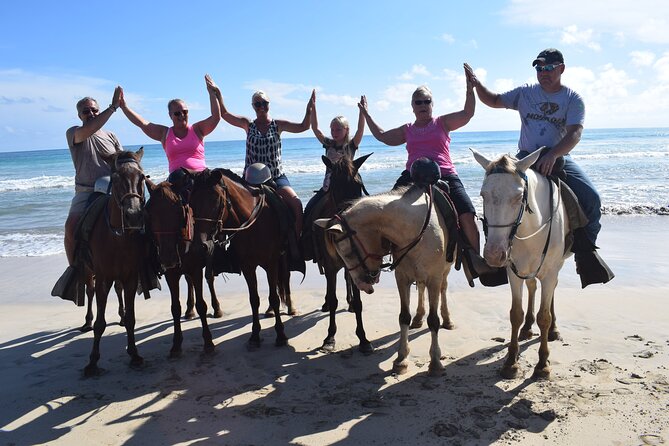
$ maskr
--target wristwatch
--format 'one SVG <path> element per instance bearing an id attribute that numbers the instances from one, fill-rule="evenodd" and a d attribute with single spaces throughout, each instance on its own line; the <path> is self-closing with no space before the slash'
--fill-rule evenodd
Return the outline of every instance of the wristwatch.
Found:
<path id="1" fill-rule="evenodd" d="M 112 111 L 113 112 L 115 112 L 116 111 L 118 107 L 116 107 L 112 104 L 110 104 L 109 107 Z"/>

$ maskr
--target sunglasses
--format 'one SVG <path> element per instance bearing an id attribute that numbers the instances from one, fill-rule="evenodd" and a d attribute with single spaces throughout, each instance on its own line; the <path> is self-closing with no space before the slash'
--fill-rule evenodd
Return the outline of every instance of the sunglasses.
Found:
<path id="1" fill-rule="evenodd" d="M 99 110 L 98 108 L 85 108 L 81 110 L 81 114 L 86 115 L 90 113 L 96 114 L 100 111 Z"/>
<path id="2" fill-rule="evenodd" d="M 181 111 L 177 111 L 173 112 L 173 115 L 180 118 L 180 117 L 184 116 L 188 116 L 188 110 L 183 110 Z"/>
<path id="3" fill-rule="evenodd" d="M 550 64 L 542 66 L 536 65 L 535 68 L 538 73 L 544 72 L 550 72 L 557 69 L 561 64 Z"/>
<path id="4" fill-rule="evenodd" d="M 432 100 L 430 99 L 427 99 L 423 100 L 414 100 L 414 104 L 417 105 L 427 105 L 431 104 Z"/>
<path id="5" fill-rule="evenodd" d="M 269 104 L 269 102 L 267 101 L 257 101 L 253 103 L 254 107 L 259 108 L 263 107 L 267 107 Z"/>

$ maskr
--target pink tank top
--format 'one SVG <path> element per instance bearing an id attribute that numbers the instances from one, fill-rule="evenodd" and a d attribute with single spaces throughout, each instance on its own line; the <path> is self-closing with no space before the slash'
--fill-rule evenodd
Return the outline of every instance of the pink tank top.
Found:
<path id="1" fill-rule="evenodd" d="M 169 127 L 163 146 L 168 159 L 170 173 L 182 167 L 194 171 L 203 171 L 206 167 L 204 153 L 204 143 L 198 137 L 192 126 L 188 126 L 188 131 L 185 137 L 182 139 L 175 136 L 172 127 Z"/>
<path id="2" fill-rule="evenodd" d="M 425 127 L 417 127 L 412 124 L 406 124 L 405 129 L 406 148 L 408 153 L 406 169 L 410 170 L 411 165 L 417 158 L 426 157 L 434 161 L 439 165 L 442 176 L 446 175 L 457 174 L 455 167 L 451 161 L 449 148 L 451 139 L 448 132 L 445 131 L 439 118 L 433 118 L 431 122 Z"/>

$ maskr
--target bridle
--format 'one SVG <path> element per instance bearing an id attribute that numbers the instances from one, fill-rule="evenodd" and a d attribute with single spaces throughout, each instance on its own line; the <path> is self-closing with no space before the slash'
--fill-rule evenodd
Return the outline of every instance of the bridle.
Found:
<path id="1" fill-rule="evenodd" d="M 533 213 L 528 203 L 529 188 L 527 176 L 524 172 L 516 171 L 515 173 L 520 177 L 523 183 L 523 196 L 520 208 L 516 218 L 514 222 L 506 224 L 490 224 L 487 220 L 484 212 L 483 223 L 484 233 L 487 241 L 488 233 L 488 228 L 503 228 L 512 227 L 508 237 L 508 251 L 511 251 L 514 239 L 523 240 L 527 240 L 535 236 L 548 225 L 548 231 L 546 239 L 539 264 L 535 271 L 527 275 L 520 275 L 510 255 L 510 267 L 513 272 L 518 278 L 526 280 L 535 278 L 544 263 L 550 242 L 552 230 L 552 221 L 557 208 L 553 204 L 553 181 L 548 178 L 549 190 L 549 208 L 551 211 L 550 218 L 537 230 L 532 234 L 526 237 L 518 237 L 516 234 L 518 229 L 521 224 L 526 208 L 529 213 Z M 502 168 L 497 167 L 488 172 L 486 176 L 501 173 L 509 174 L 510 173 Z"/>
<path id="2" fill-rule="evenodd" d="M 115 165 L 132 163 L 136 164 L 140 174 L 138 187 L 139 193 L 135 192 L 128 192 L 124 194 L 119 198 L 114 192 L 115 190 L 113 186 L 114 180 L 114 176 L 111 177 L 112 187 L 112 197 L 120 212 L 121 225 L 120 229 L 112 227 L 109 216 L 109 210 L 106 211 L 106 218 L 108 227 L 115 235 L 119 236 L 128 231 L 138 230 L 143 234 L 145 231 L 145 223 L 143 219 L 141 226 L 126 226 L 125 221 L 124 202 L 130 198 L 138 198 L 143 209 L 145 205 L 144 186 L 145 176 L 137 160 L 133 158 L 124 158 L 126 159 L 116 160 Z"/>
<path id="3" fill-rule="evenodd" d="M 389 246 L 388 250 L 381 254 L 371 253 L 365 248 L 362 242 L 346 220 L 342 214 L 335 214 L 333 218 L 341 223 L 344 230 L 342 237 L 332 240 L 336 245 L 348 239 L 351 246 L 351 249 L 356 258 L 358 263 L 354 266 L 350 267 L 346 266 L 346 270 L 350 272 L 358 268 L 362 268 L 366 283 L 372 284 L 376 282 L 379 276 L 381 271 L 394 271 L 407 254 L 421 241 L 429 222 L 431 216 L 433 204 L 432 189 L 431 185 L 426 187 L 428 208 L 423 225 L 418 235 L 409 243 L 396 251 L 403 251 L 402 254 L 391 262 L 380 263 L 379 269 L 373 270 L 368 267 L 366 261 L 370 258 L 382 262 L 384 257 L 392 252 L 392 245 Z"/>

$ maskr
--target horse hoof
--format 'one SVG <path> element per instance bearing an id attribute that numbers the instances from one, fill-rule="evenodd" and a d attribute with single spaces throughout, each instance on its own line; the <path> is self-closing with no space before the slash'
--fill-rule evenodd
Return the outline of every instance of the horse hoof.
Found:
<path id="1" fill-rule="evenodd" d="M 367 341 L 368 342 L 361 343 L 359 347 L 359 351 L 363 353 L 365 355 L 371 355 L 374 351 L 374 347 L 371 343 Z"/>
<path id="2" fill-rule="evenodd" d="M 433 377 L 438 377 L 443 375 L 445 369 L 442 363 L 438 361 L 434 363 L 430 363 L 428 371 L 428 376 Z"/>
<path id="3" fill-rule="evenodd" d="M 184 320 L 193 320 L 195 317 L 195 313 L 192 311 L 184 314 L 184 317 L 183 315 Z"/>
<path id="4" fill-rule="evenodd" d="M 513 379 L 517 377 L 519 372 L 519 368 L 518 364 L 516 364 L 509 366 L 505 366 L 501 369 L 500 374 L 504 379 Z"/>
<path id="5" fill-rule="evenodd" d="M 83 324 L 79 329 L 80 332 L 85 333 L 93 330 L 93 329 L 92 325 L 87 324 Z"/>
<path id="6" fill-rule="evenodd" d="M 347 309 L 348 312 L 351 313 L 355 313 L 355 310 L 353 306 L 351 305 L 349 305 Z"/>
<path id="7" fill-rule="evenodd" d="M 406 374 L 408 370 L 408 365 L 405 361 L 400 363 L 394 363 L 393 366 L 393 373 L 400 375 Z"/>
<path id="8" fill-rule="evenodd" d="M 124 327 L 125 327 L 125 320 L 123 317 L 121 320 L 120 318 L 119 325 L 119 326 Z"/>
<path id="9" fill-rule="evenodd" d="M 203 352 L 205 355 L 210 356 L 214 354 L 215 352 L 215 347 L 213 343 L 209 344 L 205 344 Z"/>
<path id="10" fill-rule="evenodd" d="M 451 330 L 455 329 L 455 326 L 452 322 L 448 321 L 447 323 L 446 321 L 440 326 L 443 328 L 449 330 Z"/>
<path id="11" fill-rule="evenodd" d="M 180 358 L 182 355 L 182 350 L 180 349 L 172 349 L 169 354 L 168 358 L 173 360 L 176 359 Z"/>
<path id="12" fill-rule="evenodd" d="M 298 316 L 300 313 L 295 309 L 292 308 L 288 310 L 287 314 L 290 316 Z"/>
<path id="13" fill-rule="evenodd" d="M 140 368 L 144 363 L 144 361 L 142 357 L 138 355 L 135 356 L 131 358 L 130 367 L 133 368 Z"/>
<path id="14" fill-rule="evenodd" d="M 223 317 L 223 313 L 222 310 L 218 309 L 219 310 L 214 311 L 211 317 L 217 319 Z"/>
<path id="15" fill-rule="evenodd" d="M 555 330 L 557 331 L 549 331 L 548 336 L 548 340 L 549 342 L 558 341 L 562 341 L 563 339 L 559 331 Z"/>
<path id="16" fill-rule="evenodd" d="M 84 369 L 84 377 L 89 378 L 87 377 L 92 377 L 99 376 L 102 374 L 102 370 L 95 365 L 88 364 Z"/>
<path id="17" fill-rule="evenodd" d="M 288 338 L 286 337 L 277 337 L 277 338 L 275 341 L 275 345 L 276 347 L 280 347 L 287 346 L 288 344 Z"/>
<path id="18" fill-rule="evenodd" d="M 325 302 L 321 308 L 321 312 L 329 312 L 329 306 L 327 302 L 326 303 Z"/>
<path id="19" fill-rule="evenodd" d="M 268 308 L 266 312 L 265 311 L 265 316 L 268 317 L 274 317 L 275 315 L 275 314 L 272 308 Z"/>
<path id="20" fill-rule="evenodd" d="M 411 329 L 417 329 L 422 327 L 424 322 L 423 321 L 422 319 L 418 319 L 414 318 L 411 323 L 409 327 Z"/>
<path id="21" fill-rule="evenodd" d="M 547 365 L 546 367 L 540 368 L 535 367 L 534 372 L 532 376 L 533 379 L 538 380 L 549 380 L 550 378 L 550 369 Z"/>
<path id="22" fill-rule="evenodd" d="M 519 334 L 519 341 L 523 341 L 532 339 L 532 338 L 534 335 L 535 334 L 531 331 L 533 330 L 521 330 Z"/>
<path id="23" fill-rule="evenodd" d="M 252 339 L 248 341 L 247 346 L 247 350 L 250 351 L 255 351 L 259 349 L 260 349 L 262 341 L 259 339 L 256 340 Z"/>

